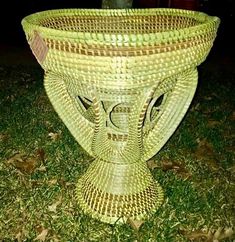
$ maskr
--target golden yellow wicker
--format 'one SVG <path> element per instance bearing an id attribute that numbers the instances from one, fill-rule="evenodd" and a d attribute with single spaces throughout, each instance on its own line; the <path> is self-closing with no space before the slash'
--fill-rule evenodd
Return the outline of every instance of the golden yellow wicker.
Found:
<path id="1" fill-rule="evenodd" d="M 64 9 L 46 11 L 29 15 L 22 20 L 22 24 L 32 51 L 45 72 L 44 82 L 46 91 L 55 110 L 75 138 L 88 153 L 95 158 L 88 170 L 78 181 L 77 192 L 79 204 L 85 212 L 107 223 L 124 222 L 129 218 L 134 219 L 141 219 L 145 218 L 159 207 L 163 200 L 163 192 L 158 183 L 154 181 L 146 165 L 146 161 L 159 151 L 176 129 L 186 112 L 192 100 L 197 84 L 197 72 L 196 67 L 205 60 L 213 44 L 219 23 L 219 19 L 200 12 L 172 9 L 145 9 L 111 10 Z"/>

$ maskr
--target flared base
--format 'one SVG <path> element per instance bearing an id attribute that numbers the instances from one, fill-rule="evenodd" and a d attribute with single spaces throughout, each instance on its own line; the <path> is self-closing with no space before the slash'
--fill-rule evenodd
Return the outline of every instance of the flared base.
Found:
<path id="1" fill-rule="evenodd" d="M 87 214 L 104 222 L 112 224 L 117 223 L 125 223 L 128 219 L 139 220 L 143 220 L 156 211 L 163 201 L 163 191 L 159 184 L 153 180 L 151 174 L 145 164 L 136 164 L 124 165 L 108 163 L 100 160 L 96 160 L 82 177 L 78 180 L 77 187 L 77 196 L 79 205 Z M 120 173 L 120 168 L 122 169 L 122 173 Z"/>

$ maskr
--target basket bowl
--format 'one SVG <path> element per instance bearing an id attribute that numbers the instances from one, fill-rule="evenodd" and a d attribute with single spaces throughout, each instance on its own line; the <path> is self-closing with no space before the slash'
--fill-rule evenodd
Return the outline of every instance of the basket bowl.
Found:
<path id="1" fill-rule="evenodd" d="M 50 70 L 67 78 L 77 79 L 84 84 L 91 84 L 95 86 L 114 89 L 138 87 L 150 84 L 152 81 L 162 79 L 176 74 L 199 64 L 204 61 L 210 50 L 214 41 L 219 23 L 219 19 L 215 17 L 199 12 L 175 9 L 131 9 L 126 10 L 70 9 L 63 9 L 59 10 L 50 10 L 37 13 L 27 16 L 21 21 L 26 34 L 27 39 L 36 58 L 45 70 Z"/>

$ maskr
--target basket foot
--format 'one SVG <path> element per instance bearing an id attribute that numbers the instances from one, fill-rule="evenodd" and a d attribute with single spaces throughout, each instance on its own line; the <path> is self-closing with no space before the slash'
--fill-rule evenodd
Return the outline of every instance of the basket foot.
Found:
<path id="1" fill-rule="evenodd" d="M 82 177 L 78 180 L 77 187 L 77 196 L 79 205 L 84 211 L 86 213 L 95 218 L 107 223 L 113 224 L 114 223 L 125 223 L 127 219 L 139 220 L 143 220 L 156 211 L 163 201 L 163 192 L 161 186 L 153 180 L 152 176 L 145 163 L 141 164 L 140 163 L 128 164 L 116 164 L 105 162 L 101 160 L 96 160 Z"/>

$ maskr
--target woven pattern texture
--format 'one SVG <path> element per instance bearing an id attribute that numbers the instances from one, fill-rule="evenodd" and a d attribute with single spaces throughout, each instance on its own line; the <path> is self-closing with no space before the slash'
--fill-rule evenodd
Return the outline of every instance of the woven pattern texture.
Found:
<path id="1" fill-rule="evenodd" d="M 55 110 L 75 138 L 88 153 L 95 158 L 88 170 L 78 181 L 77 190 L 77 195 L 79 203 L 86 213 L 105 222 L 112 223 L 117 221 L 125 222 L 127 218 L 138 219 L 146 218 L 160 206 L 163 200 L 162 188 L 152 177 L 145 162 L 160 150 L 176 129 L 186 112 L 191 102 L 197 86 L 197 72 L 196 67 L 205 60 L 213 44 L 219 23 L 219 19 L 200 12 L 174 9 L 132 9 L 124 10 L 70 9 L 44 11 L 30 15 L 21 20 L 29 44 L 35 56 L 45 72 L 44 82 L 46 91 Z"/>

